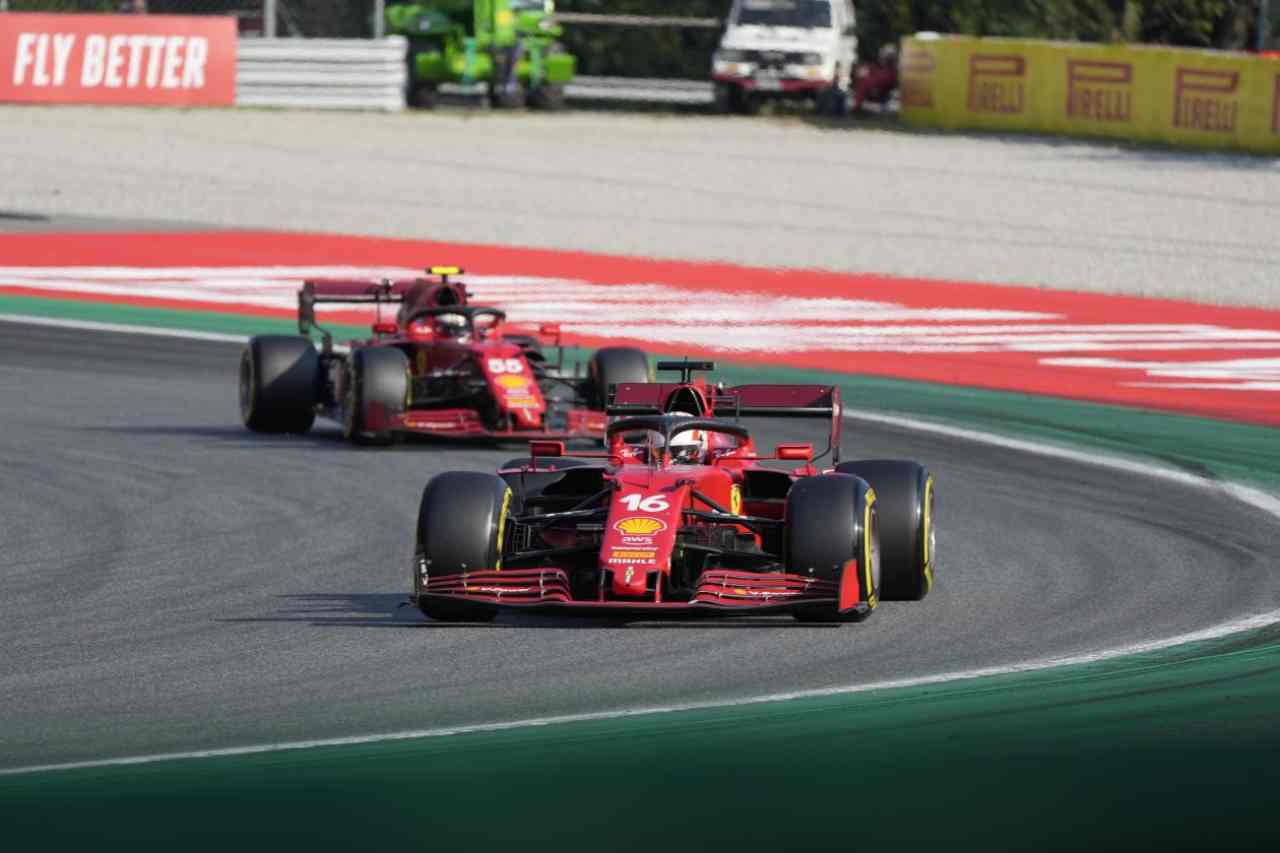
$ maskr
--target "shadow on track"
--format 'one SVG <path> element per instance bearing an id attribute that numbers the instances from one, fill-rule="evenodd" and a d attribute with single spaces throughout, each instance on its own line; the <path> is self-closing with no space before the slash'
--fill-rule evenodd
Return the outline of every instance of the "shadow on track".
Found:
<path id="1" fill-rule="evenodd" d="M 611 629 L 642 627 L 671 629 L 742 628 L 771 628 L 775 629 L 837 627 L 805 624 L 794 621 L 788 616 L 758 617 L 718 617 L 714 614 L 696 613 L 682 618 L 670 617 L 663 619 L 626 619 L 615 616 L 561 616 L 545 613 L 502 612 L 493 623 L 443 622 L 425 618 L 409 603 L 406 594 L 350 593 L 308 593 L 278 596 L 287 603 L 270 616 L 218 619 L 220 623 L 235 624 L 258 623 L 297 623 L 315 627 L 346 627 L 414 629 L 441 628 L 506 629 Z"/>
<path id="2" fill-rule="evenodd" d="M 316 427 L 304 434 L 270 434 L 254 433 L 240 426 L 226 425 L 178 425 L 100 426 L 81 427 L 82 431 L 129 435 L 202 439 L 231 446 L 276 448 L 287 447 L 346 447 L 355 451 L 384 453 L 402 451 L 440 450 L 501 451 L 527 452 L 529 439 L 515 439 L 499 441 L 486 438 L 454 439 L 435 436 L 404 436 L 391 445 L 381 446 L 360 446 L 347 443 L 338 427 L 326 425 Z M 581 439 L 578 450 L 598 449 L 599 445 Z M 573 453 L 575 444 L 567 441 L 568 453 Z"/>

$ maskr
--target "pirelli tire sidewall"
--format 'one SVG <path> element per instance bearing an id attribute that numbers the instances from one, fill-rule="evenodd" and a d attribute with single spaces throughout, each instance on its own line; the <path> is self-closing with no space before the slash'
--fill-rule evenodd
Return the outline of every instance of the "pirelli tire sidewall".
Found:
<path id="1" fill-rule="evenodd" d="M 874 610 L 879 599 L 880 567 L 876 494 L 870 485 L 859 477 L 836 473 L 799 479 L 787 495 L 784 533 L 783 556 L 788 572 L 805 575 L 840 584 L 846 565 L 855 560 L 858 573 L 860 597 L 857 610 L 840 614 L 836 603 L 804 606 L 792 612 L 801 621 L 833 622 L 862 621 Z"/>
<path id="2" fill-rule="evenodd" d="M 251 338 L 242 352 L 239 375 L 239 402 L 242 421 L 251 430 L 264 433 L 305 433 L 314 424 L 320 373 L 319 356 L 311 340 L 302 336 L 264 335 Z"/>
<path id="3" fill-rule="evenodd" d="M 913 601 L 923 599 L 934 585 L 936 565 L 936 522 L 934 517 L 935 487 L 933 476 L 925 466 L 906 460 L 862 460 L 839 464 L 837 471 L 862 478 L 875 488 L 880 521 L 883 571 L 882 596 L 884 600 Z"/>
<path id="4" fill-rule="evenodd" d="M 392 443 L 396 434 L 386 427 L 388 419 L 401 414 L 405 411 L 409 385 L 409 361 L 401 350 L 390 347 L 370 347 L 352 351 L 349 363 L 349 372 L 343 408 L 343 431 L 348 441 L 363 445 L 386 445 Z"/>
<path id="5" fill-rule="evenodd" d="M 421 498 L 417 523 L 413 580 L 415 592 L 420 596 L 427 591 L 427 578 L 454 575 L 471 571 L 501 570 L 509 517 L 515 512 L 512 489 L 500 476 L 482 472 L 445 472 L 432 478 L 425 487 Z M 447 601 L 419 598 L 419 605 L 426 616 L 439 619 L 489 620 L 497 613 L 494 607 L 462 601 Z"/>

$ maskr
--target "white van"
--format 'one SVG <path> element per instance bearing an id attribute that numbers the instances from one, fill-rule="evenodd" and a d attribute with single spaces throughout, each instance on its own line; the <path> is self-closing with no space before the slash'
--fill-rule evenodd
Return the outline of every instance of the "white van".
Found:
<path id="1" fill-rule="evenodd" d="M 842 114 L 847 106 L 851 76 L 857 49 L 855 9 L 852 0 L 734 0 L 725 32 L 713 59 L 713 76 L 717 109 L 724 111 L 752 112 L 766 99 L 811 99 L 822 112 Z"/>

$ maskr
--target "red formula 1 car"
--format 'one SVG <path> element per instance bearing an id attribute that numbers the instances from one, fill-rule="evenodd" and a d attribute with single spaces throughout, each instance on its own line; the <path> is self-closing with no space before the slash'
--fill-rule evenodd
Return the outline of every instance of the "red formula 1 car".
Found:
<path id="1" fill-rule="evenodd" d="M 503 439 L 550 438 L 602 438 L 606 425 L 605 396 L 611 384 L 649 380 L 647 356 L 636 348 L 603 348 L 592 355 L 585 376 L 565 373 L 558 325 L 524 328 L 508 325 L 502 309 L 471 305 L 465 285 L 450 279 L 463 271 L 453 267 L 432 267 L 427 278 L 402 281 L 328 280 L 306 282 L 299 295 L 299 336 L 268 335 L 252 338 L 242 354 L 239 380 L 240 406 L 245 426 L 259 432 L 306 432 L 319 414 L 341 422 L 347 439 L 361 444 L 385 444 L 404 434 Z M 317 324 L 316 304 L 374 304 L 379 311 L 370 339 L 351 342 L 346 352 L 334 350 L 332 336 Z M 382 320 L 383 305 L 398 305 L 395 321 Z M 542 344 L 557 346 L 559 354 L 554 364 L 543 353 Z M 311 338 L 312 330 L 321 333 L 322 345 L 318 351 Z"/>
<path id="2" fill-rule="evenodd" d="M 560 441 L 531 441 L 531 456 L 510 461 L 498 473 L 450 472 L 437 475 L 426 485 L 420 504 L 413 568 L 413 602 L 432 619 L 491 620 L 500 608 L 554 609 L 645 616 L 692 612 L 737 613 L 788 612 L 803 621 L 858 621 L 873 612 L 879 600 L 918 600 L 931 589 L 935 565 L 934 479 L 921 464 L 896 459 L 839 463 L 841 408 L 838 387 L 811 385 L 748 385 L 726 388 L 691 379 L 690 371 L 713 369 L 710 363 L 659 363 L 659 370 L 682 369 L 679 383 L 624 383 L 616 386 L 610 405 L 606 452 L 565 458 Z M 783 444 L 762 456 L 738 416 L 820 416 L 831 420 L 829 448 L 815 459 L 812 444 Z M 794 470 L 766 465 L 770 459 L 803 462 Z M 819 468 L 816 461 L 830 452 L 833 468 Z"/>

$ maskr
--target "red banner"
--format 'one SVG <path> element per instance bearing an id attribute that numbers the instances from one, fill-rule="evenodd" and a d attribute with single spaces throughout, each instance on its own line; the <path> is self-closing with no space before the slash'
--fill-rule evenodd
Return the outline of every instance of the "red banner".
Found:
<path id="1" fill-rule="evenodd" d="M 0 102 L 177 105 L 230 105 L 234 103 L 237 42 L 236 19 L 227 16 L 88 15 L 0 13 Z"/>

